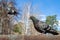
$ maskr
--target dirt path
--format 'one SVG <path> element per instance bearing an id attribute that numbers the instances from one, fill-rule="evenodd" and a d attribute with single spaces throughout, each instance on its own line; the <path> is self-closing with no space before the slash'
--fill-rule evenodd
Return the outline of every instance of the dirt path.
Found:
<path id="1" fill-rule="evenodd" d="M 52 36 L 54 35 L 50 36 L 42 35 L 39 35 L 35 36 L 25 36 L 24 39 L 27 40 L 60 40 L 60 36 Z"/>
<path id="2" fill-rule="evenodd" d="M 60 40 L 60 35 L 56 36 L 50 35 L 32 35 L 28 36 L 24 35 L 26 36 L 18 35 L 13 35 L 9 36 L 0 36 L 0 40 Z"/>

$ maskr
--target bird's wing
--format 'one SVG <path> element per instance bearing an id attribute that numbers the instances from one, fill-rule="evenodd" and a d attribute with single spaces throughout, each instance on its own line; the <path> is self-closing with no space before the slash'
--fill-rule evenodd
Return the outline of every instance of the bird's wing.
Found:
<path id="1" fill-rule="evenodd" d="M 47 27 L 47 25 L 43 22 L 39 21 L 38 24 L 39 28 L 43 29 Z"/>
<path id="2" fill-rule="evenodd" d="M 39 28 L 37 29 L 43 32 L 41 33 L 45 33 L 44 27 L 42 23 L 38 22 L 37 24 L 36 22 L 36 26 L 35 24 L 36 28 Z"/>

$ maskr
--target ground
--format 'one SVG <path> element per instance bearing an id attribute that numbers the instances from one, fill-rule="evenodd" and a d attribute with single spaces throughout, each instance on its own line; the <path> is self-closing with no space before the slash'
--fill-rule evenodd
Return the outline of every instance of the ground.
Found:
<path id="1" fill-rule="evenodd" d="M 60 40 L 60 35 L 55 36 L 57 35 L 45 35 L 41 34 L 39 35 L 32 35 L 28 36 L 24 35 L 25 36 L 21 35 L 15 35 L 3 36 L 5 35 L 2 36 L 1 34 L 0 39 L 1 40 Z"/>

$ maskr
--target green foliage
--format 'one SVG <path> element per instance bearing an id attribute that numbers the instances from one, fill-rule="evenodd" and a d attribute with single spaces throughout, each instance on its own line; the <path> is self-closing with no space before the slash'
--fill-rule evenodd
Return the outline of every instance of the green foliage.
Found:
<path id="1" fill-rule="evenodd" d="M 46 18 L 46 22 L 49 26 L 50 24 L 52 28 L 54 24 L 58 25 L 58 22 L 56 17 L 58 16 L 54 15 L 52 16 L 47 16 Z"/>
<path id="2" fill-rule="evenodd" d="M 14 31 L 17 32 L 19 32 L 19 27 L 15 27 Z"/>
<path id="3" fill-rule="evenodd" d="M 19 25 L 15 25 L 14 32 L 21 34 L 22 33 L 20 25 L 18 26 Z"/>

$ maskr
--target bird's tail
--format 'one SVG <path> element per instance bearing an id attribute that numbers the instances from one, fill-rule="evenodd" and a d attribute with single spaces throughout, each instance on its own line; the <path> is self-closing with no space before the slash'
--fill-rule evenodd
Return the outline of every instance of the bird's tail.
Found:
<path id="1" fill-rule="evenodd" d="M 53 34 L 54 35 L 58 35 L 59 34 L 56 30 L 52 29 L 53 30 L 46 30 L 47 32 Z"/>

